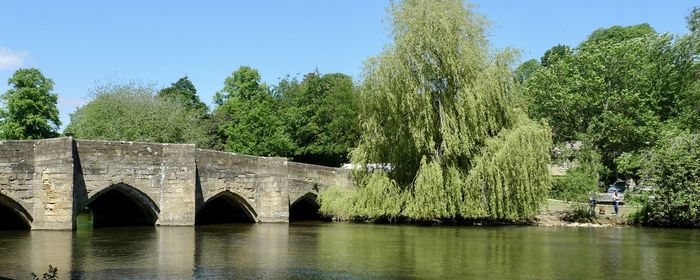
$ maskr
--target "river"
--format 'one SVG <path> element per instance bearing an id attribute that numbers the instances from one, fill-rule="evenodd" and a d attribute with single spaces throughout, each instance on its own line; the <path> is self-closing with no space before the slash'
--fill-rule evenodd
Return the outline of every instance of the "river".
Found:
<path id="1" fill-rule="evenodd" d="M 700 272 L 700 231 L 673 229 L 613 228 L 508 227 L 432 227 L 426 226 L 307 222 L 287 224 L 234 224 L 191 227 L 80 228 L 74 231 L 0 231 L 0 277 L 27 279 L 32 271 L 40 275 L 52 264 L 58 267 L 60 278 L 97 279 L 213 279 L 217 278 L 292 279 L 389 279 L 421 278 L 436 279 L 450 278 L 473 279 L 698 279 Z"/>

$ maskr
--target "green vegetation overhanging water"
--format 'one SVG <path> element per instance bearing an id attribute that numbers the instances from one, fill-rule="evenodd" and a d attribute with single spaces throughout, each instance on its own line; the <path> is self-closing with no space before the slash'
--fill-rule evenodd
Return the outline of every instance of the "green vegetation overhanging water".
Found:
<path id="1" fill-rule="evenodd" d="M 0 231 L 0 276 L 28 280 L 30 272 L 44 273 L 50 264 L 57 266 L 60 279 L 209 279 L 404 279 L 408 278 L 499 279 L 692 279 L 700 275 L 700 268 L 696 265 L 700 260 L 700 231 L 690 230 L 627 228 L 606 228 L 602 229 L 534 227 L 433 227 L 310 222 L 286 224 L 248 224 L 195 227 L 110 228 L 92 229 L 82 227 L 75 231 Z"/>

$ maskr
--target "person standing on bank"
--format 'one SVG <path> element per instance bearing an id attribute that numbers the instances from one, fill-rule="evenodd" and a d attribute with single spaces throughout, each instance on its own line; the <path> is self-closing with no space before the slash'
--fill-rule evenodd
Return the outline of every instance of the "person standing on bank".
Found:
<path id="1" fill-rule="evenodd" d="M 589 204 L 590 212 L 592 216 L 595 216 L 595 208 L 597 203 L 596 198 L 596 194 L 593 192 L 589 192 Z"/>
<path id="2" fill-rule="evenodd" d="M 615 215 L 618 215 L 619 209 L 620 195 L 617 190 L 615 190 L 612 196 L 614 209 Z"/>

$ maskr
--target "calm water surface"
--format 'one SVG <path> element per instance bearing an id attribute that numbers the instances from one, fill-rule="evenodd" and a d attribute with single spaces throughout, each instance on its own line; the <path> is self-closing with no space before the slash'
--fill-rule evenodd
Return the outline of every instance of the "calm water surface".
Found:
<path id="1" fill-rule="evenodd" d="M 590 229 L 580 228 L 508 227 L 433 227 L 311 222 L 313 223 L 220 225 L 199 227 L 110 228 L 98 229 L 80 229 L 76 231 L 0 231 L 0 277 L 27 279 L 30 272 L 45 272 L 49 264 L 58 266 L 61 278 L 104 279 L 223 279 L 240 278 L 271 279 L 385 279 L 424 278 L 499 279 L 700 279 L 700 230 L 684 230 L 621 228 Z"/>

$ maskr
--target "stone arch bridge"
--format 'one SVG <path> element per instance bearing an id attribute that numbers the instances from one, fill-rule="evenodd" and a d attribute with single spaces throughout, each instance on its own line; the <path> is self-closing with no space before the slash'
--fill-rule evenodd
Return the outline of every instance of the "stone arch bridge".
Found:
<path id="1" fill-rule="evenodd" d="M 93 223 L 127 223 L 188 226 L 226 221 L 232 217 L 253 222 L 287 222 L 296 215 L 306 215 L 294 212 L 297 205 L 313 208 L 318 192 L 331 185 L 352 187 L 347 170 L 290 162 L 284 158 L 258 157 L 200 149 L 191 144 L 172 144 L 77 140 L 69 137 L 42 140 L 0 141 L 0 223 L 14 223 L 33 229 L 76 229 L 77 214 L 87 207 L 95 213 Z"/>

